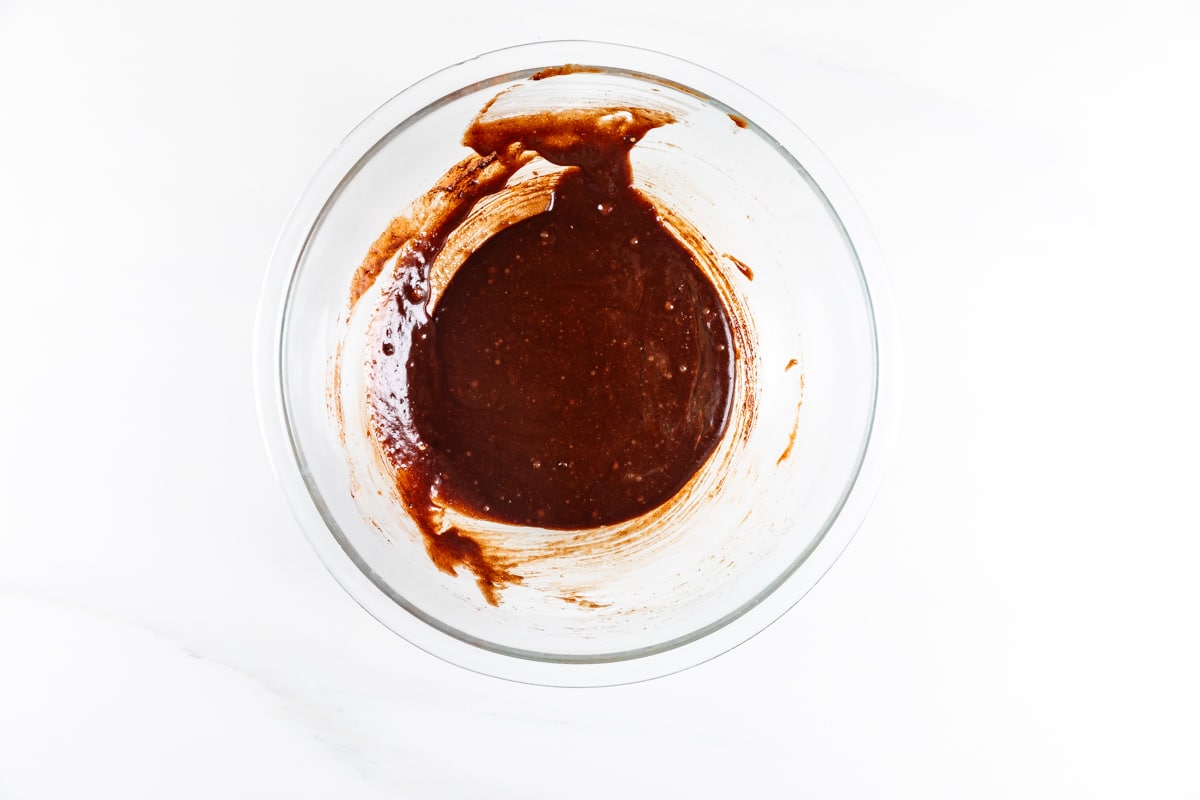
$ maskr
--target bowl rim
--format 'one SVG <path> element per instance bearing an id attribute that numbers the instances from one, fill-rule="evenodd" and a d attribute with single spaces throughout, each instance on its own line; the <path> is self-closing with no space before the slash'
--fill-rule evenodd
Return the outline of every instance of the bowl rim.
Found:
<path id="1" fill-rule="evenodd" d="M 652 50 L 587 40 L 562 40 L 522 44 L 491 51 L 435 72 L 395 95 L 357 125 L 323 162 L 295 203 L 277 239 L 263 282 L 255 327 L 254 380 L 260 426 L 274 472 L 293 513 L 321 562 L 348 594 L 381 623 L 416 646 L 444 660 L 476 672 L 525 683 L 561 686 L 596 686 L 629 683 L 673 673 L 702 663 L 743 643 L 773 623 L 812 589 L 845 549 L 865 517 L 877 491 L 899 413 L 899 350 L 896 340 L 893 303 L 881 255 L 866 218 L 850 190 L 824 154 L 792 121 L 749 90 L 700 65 Z M 345 183 L 409 119 L 456 96 L 562 64 L 577 64 L 619 73 L 652 77 L 697 93 L 749 121 L 804 173 L 842 230 L 849 251 L 857 262 L 873 331 L 875 362 L 875 397 L 857 469 L 834 512 L 800 557 L 747 604 L 685 637 L 635 651 L 580 657 L 532 653 L 495 647 L 441 625 L 405 602 L 379 579 L 338 534 L 319 494 L 313 490 L 289 424 L 284 386 L 283 335 L 293 280 L 313 232 Z"/>

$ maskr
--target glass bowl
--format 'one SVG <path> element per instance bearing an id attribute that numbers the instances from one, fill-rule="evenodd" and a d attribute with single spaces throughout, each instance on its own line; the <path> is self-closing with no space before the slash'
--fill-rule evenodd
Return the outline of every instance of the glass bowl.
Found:
<path id="1" fill-rule="evenodd" d="M 262 427 L 274 468 L 306 535 L 331 574 L 370 614 L 416 645 L 461 667 L 517 681 L 564 686 L 608 685 L 664 675 L 709 659 L 756 634 L 803 596 L 832 564 L 861 522 L 876 488 L 896 401 L 896 357 L 881 264 L 870 232 L 848 189 L 813 143 L 780 113 L 745 89 L 699 66 L 655 52 L 595 42 L 547 42 L 495 51 L 437 72 L 388 101 L 347 136 L 309 183 L 281 233 L 265 279 L 256 334 L 256 382 Z M 374 451 L 361 420 L 341 418 L 339 396 L 351 409 L 368 355 L 354 329 L 348 291 L 357 266 L 387 224 L 468 152 L 461 136 L 482 108 L 503 92 L 498 104 L 513 108 L 626 107 L 667 109 L 675 121 L 647 133 L 631 152 L 635 185 L 671 218 L 686 220 L 740 318 L 732 421 L 718 449 L 666 513 L 620 526 L 566 532 L 493 525 L 485 532 L 496 547 L 517 550 L 543 536 L 595 545 L 525 565 L 521 582 L 503 589 L 500 603 L 487 603 L 468 570 L 437 570 Z M 651 531 L 634 548 L 632 531 Z"/>

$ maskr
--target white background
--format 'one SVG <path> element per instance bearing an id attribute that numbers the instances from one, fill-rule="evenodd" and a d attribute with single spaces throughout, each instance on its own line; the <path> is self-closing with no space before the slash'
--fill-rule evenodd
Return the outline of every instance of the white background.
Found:
<path id="1" fill-rule="evenodd" d="M 1200 525 L 1196 514 L 1200 234 L 1200 6 L 1186 3 L 802 2 L 789 12 L 745 0 L 717 5 L 608 0 L 583 14 L 564 3 L 241 3 L 71 3 L 0 0 L 0 768 L 0 798 L 412 798 L 811 797 L 852 798 L 1200 797 Z M 875 228 L 893 283 L 906 359 L 905 411 L 888 472 L 871 516 L 827 579 L 779 622 L 739 649 L 683 674 L 635 686 L 576 692 L 514 685 L 447 666 L 392 635 L 345 596 L 311 552 L 276 487 L 258 434 L 249 354 L 258 288 L 275 236 L 308 178 L 344 133 L 386 99 L 432 70 L 500 45 L 562 37 L 603 38 L 665 50 L 726 74 L 782 109 L 821 146 L 854 190 Z"/>

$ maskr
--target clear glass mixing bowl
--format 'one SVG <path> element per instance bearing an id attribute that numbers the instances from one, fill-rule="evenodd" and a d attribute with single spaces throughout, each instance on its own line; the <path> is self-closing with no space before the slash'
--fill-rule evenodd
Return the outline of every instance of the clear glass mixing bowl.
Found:
<path id="1" fill-rule="evenodd" d="M 256 338 L 256 379 L 262 427 L 277 476 L 311 544 L 335 578 L 370 614 L 419 647 L 468 669 L 525 682 L 556 685 L 605 685 L 659 676 L 699 663 L 740 643 L 764 628 L 806 593 L 843 550 L 866 513 L 876 487 L 896 401 L 897 360 L 884 277 L 871 234 L 847 187 L 812 142 L 780 113 L 745 89 L 692 63 L 649 51 L 593 42 L 549 42 L 499 50 L 442 70 L 392 98 L 351 132 L 312 178 L 281 233 L 264 284 Z M 651 132 L 632 153 L 636 186 L 698 229 L 728 272 L 727 279 L 749 321 L 753 355 L 744 354 L 737 403 L 752 418 L 683 513 L 672 517 L 657 546 L 635 558 L 564 559 L 542 566 L 495 607 L 484 603 L 469 574 L 453 577 L 436 570 L 389 490 L 387 475 L 371 473 L 362 441 L 340 437 L 328 396 L 333 358 L 345 335 L 349 281 L 369 246 L 392 218 L 466 153 L 461 134 L 487 101 L 512 86 L 506 101 L 520 106 L 656 104 L 670 108 L 678 121 Z M 534 73 L 568 64 L 585 67 L 568 76 L 531 82 Z M 563 602 L 572 587 L 581 587 L 587 602 Z"/>

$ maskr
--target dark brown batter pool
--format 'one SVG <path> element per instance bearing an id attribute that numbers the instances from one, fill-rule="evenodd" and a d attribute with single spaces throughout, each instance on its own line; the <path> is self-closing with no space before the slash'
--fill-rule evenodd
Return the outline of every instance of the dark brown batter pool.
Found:
<path id="1" fill-rule="evenodd" d="M 425 536 L 427 549 L 438 567 L 452 574 L 459 564 L 473 571 L 488 602 L 497 603 L 496 586 L 521 581 L 513 565 L 490 564 L 486 552 L 466 534 L 442 523 L 447 507 L 481 519 L 560 530 L 584 529 L 630 520 L 659 506 L 678 493 L 712 453 L 728 425 L 734 372 L 734 346 L 729 316 L 714 286 L 653 205 L 633 185 L 629 152 L 650 129 L 671 122 L 665 114 L 628 109 L 563 110 L 484 123 L 483 113 L 464 138 L 477 153 L 456 166 L 430 196 L 426 221 L 399 218 L 377 242 L 354 281 L 353 301 L 397 250 L 396 279 L 382 311 L 370 396 L 374 434 L 395 473 L 400 496 Z M 558 174 L 545 210 L 497 231 L 460 264 L 431 310 L 431 267 L 453 226 L 536 154 L 567 169 Z"/>

